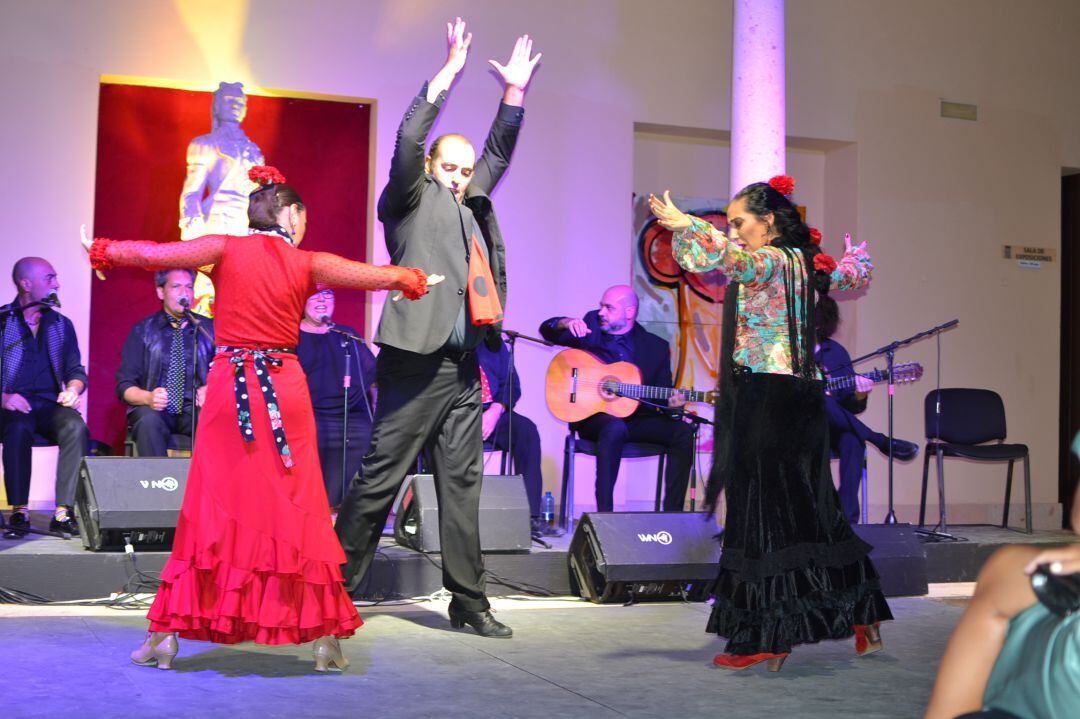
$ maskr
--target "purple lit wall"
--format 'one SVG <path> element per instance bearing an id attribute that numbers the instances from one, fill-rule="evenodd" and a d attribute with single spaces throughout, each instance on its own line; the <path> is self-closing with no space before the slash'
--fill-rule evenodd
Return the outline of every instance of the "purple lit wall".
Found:
<path id="1" fill-rule="evenodd" d="M 733 194 L 746 185 L 785 172 L 785 140 L 786 128 L 785 105 L 785 63 L 784 0 L 735 0 L 733 12 L 733 54 L 732 71 L 730 188 Z"/>

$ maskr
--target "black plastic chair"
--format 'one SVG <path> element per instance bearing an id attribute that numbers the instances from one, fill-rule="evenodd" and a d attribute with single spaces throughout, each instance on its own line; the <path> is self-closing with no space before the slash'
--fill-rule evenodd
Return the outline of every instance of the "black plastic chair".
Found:
<path id="1" fill-rule="evenodd" d="M 500 475 L 507 475 L 513 473 L 513 463 L 512 458 L 509 453 L 505 450 L 495 447 L 489 440 L 485 440 L 483 447 L 485 455 L 490 452 L 497 452 L 501 453 L 500 462 Z"/>
<path id="2" fill-rule="evenodd" d="M 934 390 L 926 395 L 924 407 L 927 444 L 925 448 L 919 521 L 919 526 L 924 527 L 930 455 L 935 454 L 937 467 L 940 517 L 936 531 L 947 532 L 944 481 L 944 456 L 959 457 L 982 462 L 1009 462 L 1001 527 L 1008 528 L 1014 462 L 1022 459 L 1024 463 L 1025 533 L 1032 533 L 1032 518 L 1029 449 L 1026 444 L 1005 444 L 1006 420 L 1004 407 L 1001 396 L 991 390 L 960 388 Z"/>
<path id="3" fill-rule="evenodd" d="M 486 460 L 486 454 L 490 452 L 497 452 L 501 453 L 499 466 L 501 475 L 507 475 L 512 474 L 514 469 L 511 455 L 505 450 L 497 448 L 488 440 L 485 440 L 483 444 L 483 450 Z M 427 461 L 424 452 L 422 451 L 417 455 L 416 464 L 416 473 L 421 474 L 430 473 Z"/>
<path id="4" fill-rule="evenodd" d="M 171 434 L 167 444 L 167 451 L 172 453 L 169 457 L 187 457 L 191 456 L 192 448 L 191 436 L 183 434 Z M 126 432 L 124 443 L 124 456 L 129 457 L 138 457 L 137 446 L 129 428 Z"/>
<path id="5" fill-rule="evenodd" d="M 597 449 L 595 442 L 577 437 L 577 433 L 572 429 L 565 439 L 562 485 L 559 513 L 561 527 L 569 531 L 568 512 L 572 513 L 572 500 L 567 502 L 568 497 L 573 497 L 574 483 L 574 458 L 577 453 L 595 457 Z M 658 467 L 654 511 L 660 511 L 666 456 L 666 448 L 661 445 L 645 443 L 633 443 L 629 442 L 624 445 L 622 458 L 635 458 L 658 457 Z"/>

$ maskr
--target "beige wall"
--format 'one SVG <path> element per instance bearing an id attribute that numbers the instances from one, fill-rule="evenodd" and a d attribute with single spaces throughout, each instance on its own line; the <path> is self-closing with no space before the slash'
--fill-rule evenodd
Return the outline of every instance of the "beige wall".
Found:
<path id="1" fill-rule="evenodd" d="M 1058 179 L 1062 165 L 1080 167 L 1080 90 L 1078 86 L 1080 5 L 1069 0 L 1030 2 L 966 0 L 793 0 L 788 3 L 788 131 L 792 136 L 854 143 L 815 177 L 825 227 L 834 235 L 850 226 L 871 243 L 878 268 L 873 288 L 859 300 L 849 340 L 857 351 L 956 316 L 962 325 L 943 339 L 943 383 L 991 387 L 1005 395 L 1013 438 L 1032 444 L 1036 502 L 1054 503 L 1057 477 L 1058 268 L 1025 272 L 997 258 L 999 245 L 1020 240 L 1053 246 L 1059 243 Z M 224 4 L 124 0 L 4 2 L 0 6 L 0 131 L 5 139 L 0 178 L 6 209 L 0 267 L 31 251 L 51 258 L 60 270 L 65 306 L 86 346 L 89 274 L 73 240 L 79 223 L 92 220 L 98 76 L 105 74 L 145 76 L 208 84 L 237 78 L 258 86 L 376 98 L 379 102 L 376 180 L 384 183 L 399 112 L 442 59 L 441 30 L 447 3 L 388 1 L 235 2 L 217 30 L 203 10 Z M 629 199 L 634 188 L 634 122 L 723 130 L 729 129 L 730 1 L 554 0 L 548 3 L 464 0 L 453 7 L 470 21 L 476 38 L 470 64 L 437 129 L 459 130 L 479 140 L 493 114 L 498 92 L 482 61 L 506 55 L 516 33 L 530 31 L 546 57 L 528 99 L 527 123 L 514 167 L 496 198 L 510 247 L 509 325 L 528 331 L 549 314 L 583 312 L 594 305 L 599 287 L 627 280 L 631 254 Z M 544 435 L 548 484 L 557 477 L 562 430 L 545 412 L 539 380 L 551 354 L 520 347 L 519 365 L 527 391 L 522 410 L 539 421 Z M 898 435 L 917 439 L 921 431 L 921 396 L 935 381 L 933 343 L 924 343 L 903 356 L 928 365 L 922 385 L 904 390 L 898 401 Z M 951 499 L 957 504 L 991 505 L 1002 491 L 995 470 L 977 471 L 952 463 Z M 938 118 L 941 97 L 980 105 L 978 124 Z M 917 468 L 905 465 L 897 475 L 902 520 L 917 497 Z M 871 466 L 877 500 L 883 471 L 877 460 Z M 633 472 L 650 485 L 651 465 Z M 868 413 L 883 414 L 879 392 Z"/>

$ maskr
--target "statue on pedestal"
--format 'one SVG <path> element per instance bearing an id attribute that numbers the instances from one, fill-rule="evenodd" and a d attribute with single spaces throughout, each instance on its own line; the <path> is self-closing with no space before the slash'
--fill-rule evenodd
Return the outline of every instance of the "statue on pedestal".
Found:
<path id="1" fill-rule="evenodd" d="M 180 198 L 180 228 L 182 241 L 210 234 L 244 235 L 248 230 L 247 206 L 249 193 L 257 187 L 247 178 L 250 167 L 264 164 L 263 152 L 246 134 L 240 126 L 246 115 L 247 101 L 242 84 L 221 82 L 214 94 L 211 132 L 193 139 L 187 147 L 187 172 Z M 196 280 L 194 312 L 212 316 L 213 286 L 208 277 L 200 272 Z"/>

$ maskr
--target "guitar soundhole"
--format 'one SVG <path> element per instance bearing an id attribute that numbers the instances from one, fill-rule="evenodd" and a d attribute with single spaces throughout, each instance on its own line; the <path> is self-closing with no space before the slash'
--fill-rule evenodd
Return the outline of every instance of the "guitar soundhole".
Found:
<path id="1" fill-rule="evenodd" d="M 618 380 L 613 377 L 609 376 L 602 379 L 599 383 L 599 394 L 606 400 L 615 400 L 618 396 Z"/>

